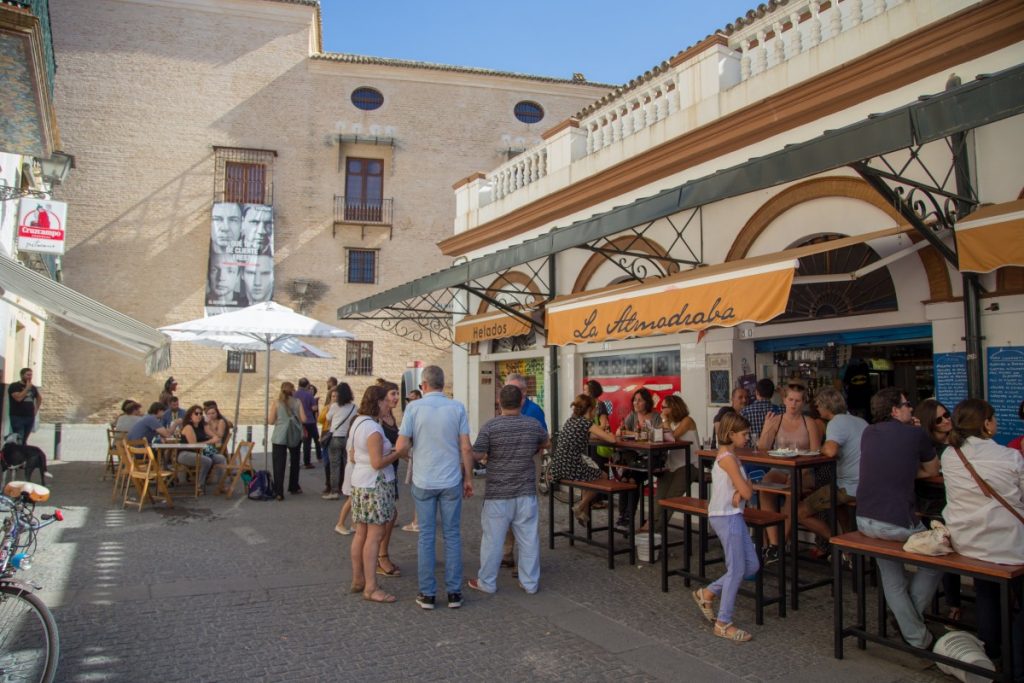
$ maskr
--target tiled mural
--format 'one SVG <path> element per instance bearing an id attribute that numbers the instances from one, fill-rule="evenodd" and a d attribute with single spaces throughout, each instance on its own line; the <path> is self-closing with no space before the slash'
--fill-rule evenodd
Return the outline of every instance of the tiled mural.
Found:
<path id="1" fill-rule="evenodd" d="M 0 151 L 36 156 L 45 155 L 41 114 L 35 92 L 28 37 L 0 30 L 0 128 Z"/>

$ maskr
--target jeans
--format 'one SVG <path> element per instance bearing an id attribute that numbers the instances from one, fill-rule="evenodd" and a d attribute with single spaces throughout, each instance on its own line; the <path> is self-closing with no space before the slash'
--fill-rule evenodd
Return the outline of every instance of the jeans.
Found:
<path id="1" fill-rule="evenodd" d="M 285 462 L 290 458 L 288 492 L 293 493 L 301 490 L 299 484 L 300 460 L 300 446 L 291 448 L 281 444 L 272 444 L 273 473 L 273 484 L 275 496 L 283 497 L 284 489 Z"/>
<path id="2" fill-rule="evenodd" d="M 463 576 L 461 542 L 461 529 L 462 483 L 446 489 L 423 489 L 413 485 L 411 489 L 415 504 L 420 531 L 418 535 L 418 575 L 419 593 L 425 596 L 436 596 L 435 563 L 436 565 L 435 538 L 437 517 L 440 510 L 443 540 L 445 547 L 445 585 L 448 593 L 460 593 Z"/>
<path id="3" fill-rule="evenodd" d="M 742 514 L 709 516 L 709 522 L 722 544 L 727 572 L 708 586 L 707 590 L 720 596 L 719 610 L 717 616 L 719 622 L 727 624 L 732 622 L 734 606 L 737 594 L 744 577 L 756 574 L 760 567 L 760 562 Z"/>
<path id="4" fill-rule="evenodd" d="M 341 493 L 345 466 L 347 438 L 334 436 L 331 441 L 328 450 L 328 460 L 325 469 L 327 473 L 327 485 L 332 493 Z"/>
<path id="5" fill-rule="evenodd" d="M 315 422 L 302 425 L 305 429 L 305 435 L 301 443 L 303 458 L 303 463 L 307 465 L 311 464 L 311 448 L 314 443 L 318 460 L 322 460 L 322 449 L 319 442 L 317 426 Z"/>
<path id="6" fill-rule="evenodd" d="M 206 480 L 212 467 L 214 464 L 223 465 L 227 462 L 225 457 L 219 454 L 209 456 L 193 451 L 183 451 L 178 454 L 177 461 L 181 464 L 191 467 L 195 467 L 197 458 L 201 458 L 201 467 L 198 484 L 201 489 L 205 490 Z M 222 480 L 226 470 L 221 470 L 221 478 Z"/>
<path id="7" fill-rule="evenodd" d="M 922 614 L 929 604 L 941 579 L 943 571 L 919 566 L 909 582 L 903 563 L 896 560 L 876 559 L 886 600 L 898 624 L 903 637 L 910 645 L 923 648 L 929 647 L 933 639 L 925 626 Z M 915 533 L 926 529 L 919 521 L 914 528 L 907 528 L 868 518 L 857 516 L 857 527 L 866 536 L 887 540 L 904 541 Z"/>
<path id="8" fill-rule="evenodd" d="M 496 592 L 496 581 L 503 554 L 503 547 L 506 534 L 510 527 L 515 538 L 518 551 L 517 563 L 520 582 L 527 593 L 535 593 L 538 589 L 540 567 L 539 508 L 536 494 L 507 499 L 485 500 L 481 514 L 482 536 L 480 550 L 480 569 L 477 576 L 480 587 L 486 592 Z"/>
<path id="9" fill-rule="evenodd" d="M 28 438 L 35 423 L 36 416 L 21 416 L 9 415 L 11 431 L 20 435 L 22 444 L 27 444 Z"/>

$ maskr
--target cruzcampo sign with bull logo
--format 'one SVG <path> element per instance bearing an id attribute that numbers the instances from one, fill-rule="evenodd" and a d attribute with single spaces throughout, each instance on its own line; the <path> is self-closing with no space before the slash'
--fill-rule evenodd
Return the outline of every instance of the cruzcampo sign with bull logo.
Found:
<path id="1" fill-rule="evenodd" d="M 20 201 L 17 240 L 18 251 L 63 255 L 65 247 L 65 231 L 67 208 L 67 203 L 47 199 L 25 198 Z"/>

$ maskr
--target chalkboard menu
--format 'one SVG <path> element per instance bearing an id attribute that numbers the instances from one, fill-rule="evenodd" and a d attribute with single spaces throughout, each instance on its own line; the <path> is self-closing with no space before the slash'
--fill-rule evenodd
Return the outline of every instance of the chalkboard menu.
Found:
<path id="1" fill-rule="evenodd" d="M 949 353 L 935 353 L 933 359 L 933 364 L 935 379 L 935 394 L 937 399 L 951 411 L 958 403 L 966 398 L 968 393 L 967 381 L 966 354 L 962 352 L 953 352 Z"/>
<path id="2" fill-rule="evenodd" d="M 1010 347 L 988 347 L 987 368 L 988 401 L 995 408 L 998 425 L 998 429 L 995 440 L 1004 445 L 1017 436 L 1024 434 L 1024 423 L 1018 418 L 1018 409 L 1024 397 L 1024 347 L 1020 346 Z"/>

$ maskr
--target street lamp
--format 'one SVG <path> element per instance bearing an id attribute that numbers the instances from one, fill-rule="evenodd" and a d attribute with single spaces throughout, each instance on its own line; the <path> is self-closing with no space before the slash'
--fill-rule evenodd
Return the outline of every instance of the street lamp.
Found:
<path id="1" fill-rule="evenodd" d="M 61 184 L 67 177 L 71 169 L 75 167 L 75 157 L 60 151 L 56 151 L 48 158 L 44 159 L 36 158 L 34 163 L 38 164 L 42 178 L 52 186 Z M 30 196 L 45 199 L 49 197 L 47 192 L 29 188 L 22 188 L 4 185 L 0 187 L 0 201 L 12 200 Z"/>

